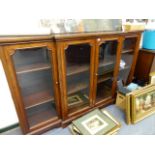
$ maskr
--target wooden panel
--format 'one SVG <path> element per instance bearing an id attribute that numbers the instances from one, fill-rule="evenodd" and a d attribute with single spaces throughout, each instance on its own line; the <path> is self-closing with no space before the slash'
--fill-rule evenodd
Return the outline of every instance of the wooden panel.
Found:
<path id="1" fill-rule="evenodd" d="M 140 51 L 139 54 L 137 63 L 135 73 L 135 77 L 139 80 L 143 80 L 148 81 L 149 79 L 150 67 L 151 69 L 153 58 L 153 54 L 152 54 L 148 52 Z"/>
<path id="2" fill-rule="evenodd" d="M 80 40 L 88 38 L 91 39 L 95 38 L 96 39 L 98 37 L 103 37 L 103 36 L 107 38 L 115 36 L 120 36 L 120 35 L 124 36 L 128 36 L 129 39 L 131 35 L 134 36 L 138 34 L 140 34 L 144 31 L 131 31 L 127 32 L 126 30 L 126 32 L 120 31 L 116 31 L 114 32 L 97 32 L 81 33 L 74 33 L 62 34 L 58 34 L 54 35 L 54 37 L 56 40 L 57 41 L 63 41 L 76 40 Z"/>
<path id="3" fill-rule="evenodd" d="M 57 112 L 49 105 L 51 105 L 50 103 L 47 107 L 43 106 L 45 107 L 38 107 L 33 110 L 32 108 L 30 112 L 28 110 L 28 119 L 30 127 L 31 128 L 35 126 L 38 126 L 41 122 L 41 124 L 46 122 L 50 120 L 52 120 L 59 117 L 57 117 Z"/>
<path id="4" fill-rule="evenodd" d="M 133 38 L 131 37 L 135 38 L 135 42 L 132 43 L 134 44 L 133 47 L 134 47 L 133 50 L 134 48 L 133 60 L 131 68 L 127 82 L 127 84 L 128 84 L 132 82 L 134 78 L 134 74 L 136 65 L 139 52 L 139 48 L 141 36 L 141 34 L 139 34 L 134 36 L 130 35 L 132 36 L 127 36 L 127 39 L 129 37 Z"/>
<path id="5" fill-rule="evenodd" d="M 150 72 L 155 72 L 155 55 L 154 53 L 154 57 L 152 65 Z"/>
<path id="6" fill-rule="evenodd" d="M 25 108 L 28 109 L 42 104 L 46 103 L 50 101 L 53 101 L 54 99 L 53 95 L 52 97 L 51 95 L 51 91 L 45 90 L 47 91 L 39 92 L 28 96 L 24 96 L 26 97 L 22 100 L 24 100 Z"/>
<path id="7" fill-rule="evenodd" d="M 29 42 L 38 42 L 47 40 L 48 41 L 52 39 L 53 39 L 53 35 L 24 35 L 20 36 L 22 35 L 16 36 L 18 35 L 14 36 L 10 35 L 12 36 L 1 36 L 0 39 L 0 44 L 6 45 L 7 44 L 13 44 L 13 43 L 15 44 L 19 44 L 24 42 L 28 43 Z"/>
<path id="8" fill-rule="evenodd" d="M 89 70 L 90 64 L 86 64 L 82 65 L 78 64 L 80 65 L 73 65 L 69 66 L 69 64 L 67 64 L 69 72 L 67 72 L 67 76 L 68 76 L 80 73 L 85 72 Z M 106 66 L 114 64 L 114 61 L 110 60 L 106 60 L 106 61 L 103 62 L 105 63 L 100 63 L 99 66 L 99 68 L 106 67 Z"/>
<path id="9" fill-rule="evenodd" d="M 21 67 L 18 67 L 16 73 L 19 74 L 27 73 L 39 71 L 46 70 L 51 68 L 51 65 L 46 63 L 37 63 L 39 64 L 34 64 Z"/>

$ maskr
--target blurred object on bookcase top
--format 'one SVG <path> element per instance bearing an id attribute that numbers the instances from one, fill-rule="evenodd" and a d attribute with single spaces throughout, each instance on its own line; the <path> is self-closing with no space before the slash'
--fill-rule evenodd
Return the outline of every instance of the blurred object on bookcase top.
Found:
<path id="1" fill-rule="evenodd" d="M 133 22 L 142 23 L 146 23 L 150 20 L 148 19 L 126 19 L 126 22 L 135 23 Z"/>
<path id="2" fill-rule="evenodd" d="M 141 30 L 145 30 L 145 27 L 148 22 L 148 19 L 126 19 L 124 23 L 123 22 L 122 27 L 123 31 L 128 31 Z"/>
<path id="3" fill-rule="evenodd" d="M 41 27 L 45 27 L 51 29 L 51 33 L 70 33 L 87 32 L 91 32 L 108 31 L 121 31 L 122 25 L 122 20 L 120 19 L 41 19 L 40 22 Z"/>

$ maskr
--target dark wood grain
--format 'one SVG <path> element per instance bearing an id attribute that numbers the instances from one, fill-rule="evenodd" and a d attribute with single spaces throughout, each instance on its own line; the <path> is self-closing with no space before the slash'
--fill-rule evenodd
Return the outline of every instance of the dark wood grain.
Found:
<path id="1" fill-rule="evenodd" d="M 107 106 L 107 101 L 114 100 L 116 94 L 117 82 L 118 76 L 120 71 L 125 73 L 126 69 L 130 72 L 127 76 L 127 83 L 132 80 L 134 71 L 136 63 L 139 43 L 139 40 L 141 33 L 140 31 L 137 32 L 113 33 L 105 33 L 77 34 L 72 34 L 56 35 L 55 38 L 57 45 L 58 56 L 59 76 L 61 96 L 61 101 L 63 121 L 63 125 L 71 120 L 80 114 L 84 110 L 100 106 L 100 107 L 106 103 Z M 84 85 L 77 83 L 71 87 L 68 84 L 67 80 L 70 75 L 70 81 L 72 76 L 80 76 L 78 75 L 88 71 L 90 71 L 91 78 L 90 79 L 90 83 L 94 83 L 89 86 L 91 93 L 89 100 L 94 104 L 89 103 L 87 106 L 83 105 L 80 105 L 73 109 L 69 109 L 67 99 L 68 94 L 69 96 L 69 91 L 73 90 L 73 92 L 80 90 L 85 89 Z M 91 57 L 91 61 L 90 65 L 88 64 L 77 64 L 72 62 L 71 65 L 67 62 L 66 63 L 65 50 L 71 45 L 78 45 L 84 43 L 90 44 L 93 49 Z M 99 52 L 101 44 L 103 44 L 107 41 L 113 41 L 118 42 L 117 50 L 115 47 L 111 53 L 117 52 L 116 53 L 115 57 L 106 57 L 102 63 L 98 61 L 99 59 Z M 133 56 L 133 61 L 125 66 L 125 68 L 120 68 L 121 53 L 122 55 L 127 54 Z M 110 79 L 112 79 L 111 86 L 109 89 L 103 85 L 98 93 L 97 100 L 96 99 L 96 94 L 97 88 L 96 86 L 103 83 Z M 112 76 L 108 77 L 104 76 L 104 74 L 108 74 L 108 68 L 110 65 L 114 65 L 112 71 Z M 103 77 L 98 80 L 98 69 L 103 70 L 103 73 Z M 85 76 L 81 77 L 81 78 L 85 79 Z M 126 58 L 127 63 L 128 62 L 128 58 Z M 124 45 L 124 39 L 126 44 Z M 89 68 L 95 68 L 92 70 Z M 79 85 L 78 87 L 75 85 Z"/>
<path id="2" fill-rule="evenodd" d="M 83 115 L 96 108 L 100 108 L 111 104 L 115 101 L 116 87 L 119 71 L 125 73 L 125 70 L 129 69 L 127 65 L 124 69 L 120 69 L 120 61 L 123 54 L 133 54 L 133 59 L 129 73 L 127 83 L 131 82 L 133 78 L 139 50 L 140 39 L 142 31 L 133 31 L 131 32 L 99 32 L 68 34 L 60 34 L 37 36 L 9 36 L 0 38 L 0 54 L 11 91 L 20 123 L 21 128 L 24 134 L 30 134 L 41 133 L 59 125 L 62 121 L 62 126 Z M 89 47 L 90 52 L 84 55 L 89 57 L 90 62 L 82 65 L 78 64 L 72 65 L 66 62 L 65 51 L 71 45 L 81 45 L 86 43 Z M 88 100 L 88 104 L 82 104 L 76 107 L 69 108 L 67 99 L 69 94 L 86 89 L 89 88 Z M 30 58 L 23 62 L 19 59 L 20 55 L 20 51 L 27 52 L 27 48 L 32 52 L 36 51 L 39 56 L 40 50 L 32 50 L 42 47 L 48 49 L 51 62 L 51 66 L 44 64 L 44 60 L 40 62 L 40 56 L 33 57 L 29 54 Z M 107 41 L 113 41 L 117 42 L 117 50 L 115 46 L 110 49 L 114 49 L 110 52 L 116 56 L 108 59 L 105 59 L 103 63 L 99 63 L 99 53 L 100 45 Z M 71 81 L 72 76 L 79 76 L 81 73 L 81 84 L 77 83 L 69 86 L 67 82 L 68 77 Z M 39 74 L 40 72 L 51 79 L 52 84 L 48 86 L 38 79 L 44 75 Z M 111 86 L 108 90 L 104 83 L 112 78 Z M 106 76 L 109 65 L 113 65 L 112 73 Z M 103 77 L 98 79 L 98 69 L 103 70 Z M 84 76 L 85 72 L 89 72 L 89 78 L 85 83 L 86 77 Z M 18 59 L 12 59 L 18 51 Z M 46 70 L 51 71 L 51 75 L 46 73 Z M 81 53 L 86 51 L 83 47 L 80 52 Z M 96 94 L 97 90 L 97 85 L 100 85 L 100 90 L 98 86 L 98 94 Z M 75 60 L 77 62 L 82 62 L 86 60 Z M 22 80 L 22 85 L 19 85 L 19 80 Z M 28 78 L 29 73 L 34 77 Z M 47 104 L 54 104 L 50 106 L 46 108 Z M 38 63 L 34 63 L 37 59 L 39 58 Z M 127 40 L 125 46 L 123 45 L 125 40 Z M 37 92 L 37 87 L 33 89 L 37 84 L 38 88 Z M 53 95 L 49 94 L 52 90 Z M 46 78 L 43 78 L 46 84 Z M 25 95 L 21 95 L 23 91 Z M 54 98 L 56 102 L 52 102 Z M 75 55 L 78 56 L 78 51 Z"/>
<path id="3" fill-rule="evenodd" d="M 54 99 L 55 98 L 51 95 L 51 91 L 49 90 L 45 90 L 47 91 L 40 92 L 33 94 L 32 94 L 28 96 L 24 96 L 24 99 L 23 97 L 25 108 L 27 109 L 40 105 L 46 103 L 50 101 L 53 101 Z"/>
<path id="4" fill-rule="evenodd" d="M 27 40 L 27 43 L 19 43 L 18 41 L 13 44 L 5 45 L 5 47 L 3 43 L 4 53 L 6 58 L 4 61 L 7 65 L 8 67 L 6 68 L 9 78 L 8 77 L 9 84 L 11 88 L 11 92 L 14 97 L 14 102 L 16 106 L 17 113 L 20 121 L 20 125 L 22 130 L 24 134 L 33 133 L 37 133 L 42 128 L 45 132 L 47 126 L 48 130 L 50 125 L 50 128 L 52 128 L 52 123 L 55 127 L 55 124 L 60 124 L 60 115 L 61 117 L 58 97 L 59 99 L 57 80 L 57 69 L 56 67 L 57 65 L 55 61 L 56 58 L 54 56 L 54 61 L 51 62 L 52 67 L 50 67 L 46 65 L 42 68 L 41 66 L 37 66 L 35 65 L 30 67 L 24 66 L 27 68 L 20 68 L 20 73 L 26 71 L 26 72 L 30 71 L 32 77 L 35 73 L 34 69 L 38 71 L 37 73 L 41 71 L 43 68 L 43 70 L 48 68 L 51 72 L 53 76 L 54 81 L 53 86 L 55 91 L 54 96 L 52 96 L 48 92 L 51 85 L 47 86 L 43 86 L 43 81 L 40 82 L 42 82 L 40 86 L 42 87 L 41 89 L 39 86 L 39 82 L 36 86 L 35 83 L 41 81 L 37 79 L 37 76 L 29 78 L 30 81 L 27 85 L 23 83 L 22 88 L 22 92 L 21 93 L 21 88 L 19 85 L 20 81 L 17 81 L 21 79 L 16 77 L 18 76 L 22 77 L 23 82 L 25 81 L 24 80 L 28 81 L 28 79 L 24 79 L 25 75 L 28 75 L 26 74 L 16 74 L 16 72 L 14 64 L 12 57 L 16 54 L 17 51 L 27 52 L 26 48 L 27 49 L 31 49 L 31 52 L 33 52 L 33 48 L 36 49 L 36 47 L 41 49 L 42 51 L 46 46 L 49 51 L 50 49 L 50 53 L 52 60 L 53 58 L 53 53 L 56 53 L 55 48 L 53 43 L 50 41 L 37 40 L 41 42 L 33 43 L 32 44 L 33 40 L 31 43 Z M 55 102 L 56 116 L 53 116 L 52 108 L 47 110 L 48 111 L 42 109 L 43 111 L 35 115 L 35 114 L 28 117 L 27 112 L 27 110 L 46 104 L 46 102 L 52 101 L 55 95 Z M 31 97 L 29 91 L 32 90 L 32 92 L 37 92 L 37 91 L 33 91 L 38 87 L 38 93 L 43 88 L 44 88 L 44 93 L 33 94 Z M 42 79 L 49 79 L 52 78 L 49 74 L 44 74 L 49 76 L 51 77 L 45 78 Z M 25 110 L 24 99 L 26 102 L 26 108 Z M 26 86 L 30 87 L 26 89 L 25 90 Z M 44 83 L 49 82 L 45 80 Z M 40 57 L 36 56 L 35 59 Z M 26 94 L 27 95 L 22 95 L 22 93 Z M 40 73 L 41 77 L 39 78 L 42 78 L 42 75 Z M 21 49 L 20 51 L 17 49 Z M 37 53 L 40 54 L 40 52 Z M 20 62 L 22 61 L 17 61 Z M 51 80 L 53 83 L 52 79 Z M 24 97 L 27 96 L 26 98 Z M 52 118 L 54 117 L 55 119 Z"/>
<path id="5" fill-rule="evenodd" d="M 68 68 L 67 76 L 71 76 L 72 75 L 77 74 L 91 70 L 90 69 L 90 64 L 82 64 L 81 65 L 79 64 L 80 65 L 76 64 L 71 65 L 73 64 L 69 65 L 68 63 L 67 68 L 68 66 L 67 70 Z M 99 68 L 101 68 L 114 64 L 114 61 L 112 60 L 108 60 L 104 61 L 104 63 L 100 63 L 99 66 Z"/>
<path id="6" fill-rule="evenodd" d="M 30 127 L 31 128 L 35 126 L 40 124 L 41 123 L 45 123 L 46 121 L 53 120 L 55 118 L 57 118 L 56 113 L 57 112 L 51 109 L 42 109 L 44 110 L 37 112 L 33 112 L 35 113 L 29 116 L 28 115 L 28 119 Z"/>
<path id="7" fill-rule="evenodd" d="M 149 50 L 143 49 L 141 49 L 139 53 L 139 54 L 138 58 L 135 72 L 134 76 L 139 80 L 144 80 L 145 82 L 149 82 L 149 76 L 150 72 L 154 72 L 155 70 L 155 53 Z"/>

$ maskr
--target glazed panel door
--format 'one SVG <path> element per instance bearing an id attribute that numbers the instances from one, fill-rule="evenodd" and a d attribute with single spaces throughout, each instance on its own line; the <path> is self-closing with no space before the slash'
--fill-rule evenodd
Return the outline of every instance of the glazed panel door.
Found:
<path id="1" fill-rule="evenodd" d="M 46 125 L 52 123 L 60 118 L 60 109 L 59 104 L 58 89 L 57 85 L 58 81 L 56 58 L 56 54 L 53 47 L 50 43 L 36 43 L 32 44 L 27 44 L 7 46 L 5 52 L 6 58 L 9 64 L 9 70 L 12 80 L 14 90 L 13 94 L 15 94 L 16 106 L 22 128 L 24 133 L 32 131 L 38 128 Z"/>
<path id="2" fill-rule="evenodd" d="M 63 48 L 58 52 L 58 53 L 60 77 L 59 76 L 60 80 L 61 102 L 63 103 L 62 107 L 63 115 L 64 119 L 65 119 L 70 116 L 75 115 L 78 113 L 82 112 L 87 109 L 88 110 L 92 105 L 92 93 L 93 81 L 94 51 L 94 45 L 93 41 L 89 40 L 84 40 L 86 41 L 73 41 L 62 43 L 62 44 L 58 46 Z"/>
<path id="3" fill-rule="evenodd" d="M 98 38 L 96 41 L 96 56 L 95 65 L 96 65 L 95 69 L 94 95 L 94 103 L 95 105 L 106 104 L 106 100 L 108 102 L 114 98 L 116 91 L 116 85 L 118 78 L 117 79 L 118 74 L 120 59 L 120 52 L 122 44 L 122 39 L 118 37 L 113 37 L 109 38 Z"/>
<path id="4" fill-rule="evenodd" d="M 134 78 L 134 72 L 137 60 L 139 49 L 140 36 L 138 35 L 132 35 L 130 36 L 126 36 L 124 39 L 122 48 L 121 57 L 120 66 L 119 75 L 119 79 L 122 80 L 124 85 L 129 85 L 127 84 L 131 83 Z"/>

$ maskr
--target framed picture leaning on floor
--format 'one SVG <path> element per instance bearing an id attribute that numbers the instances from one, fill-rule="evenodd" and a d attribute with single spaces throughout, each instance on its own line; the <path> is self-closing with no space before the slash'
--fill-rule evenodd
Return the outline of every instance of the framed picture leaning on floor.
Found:
<path id="1" fill-rule="evenodd" d="M 155 72 L 151 72 L 153 73 L 150 73 L 150 84 L 155 84 Z"/>
<path id="2" fill-rule="evenodd" d="M 132 119 L 132 123 L 135 123 L 141 120 L 154 113 L 155 113 L 155 85 L 150 85 L 150 86 L 139 90 L 134 93 L 132 93 L 131 98 L 131 111 Z"/>

